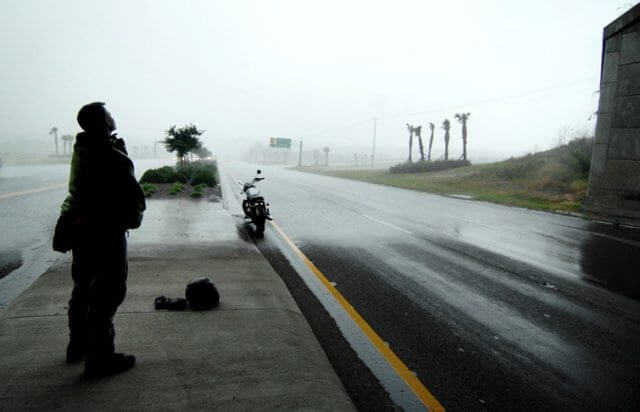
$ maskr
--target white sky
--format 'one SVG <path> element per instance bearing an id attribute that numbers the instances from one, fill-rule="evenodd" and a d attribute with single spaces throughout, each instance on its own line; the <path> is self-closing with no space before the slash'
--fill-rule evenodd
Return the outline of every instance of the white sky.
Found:
<path id="1" fill-rule="evenodd" d="M 603 27 L 623 12 L 629 0 L 352 1 L 159 1 L 64 1 L 2 0 L 0 7 L 0 142 L 37 141 L 54 149 L 48 130 L 56 125 L 62 134 L 78 132 L 74 116 L 85 102 L 104 100 L 117 121 L 119 134 L 135 144 L 153 144 L 170 125 L 192 123 L 207 131 L 202 137 L 214 152 L 229 144 L 241 149 L 258 140 L 266 143 L 269 136 L 292 137 L 305 136 L 305 148 L 329 146 L 370 152 L 373 116 L 378 116 L 378 150 L 407 147 L 406 123 L 439 125 L 446 116 L 452 120 L 452 152 L 459 152 L 459 126 L 453 119 L 454 112 L 469 112 L 469 152 L 512 154 L 551 147 L 562 127 L 594 127 L 587 119 L 596 109 Z M 443 152 L 442 133 L 438 127 L 433 155 Z M 523 94 L 527 95 L 478 105 L 470 103 Z"/>

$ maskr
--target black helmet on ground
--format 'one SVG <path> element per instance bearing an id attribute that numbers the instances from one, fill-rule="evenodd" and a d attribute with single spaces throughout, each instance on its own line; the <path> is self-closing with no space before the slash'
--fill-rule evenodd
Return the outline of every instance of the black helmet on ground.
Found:
<path id="1" fill-rule="evenodd" d="M 218 292 L 215 286 L 211 280 L 205 277 L 200 277 L 191 280 L 186 287 L 185 293 L 189 306 L 193 310 L 206 310 L 211 309 L 218 305 L 220 297 Z"/>

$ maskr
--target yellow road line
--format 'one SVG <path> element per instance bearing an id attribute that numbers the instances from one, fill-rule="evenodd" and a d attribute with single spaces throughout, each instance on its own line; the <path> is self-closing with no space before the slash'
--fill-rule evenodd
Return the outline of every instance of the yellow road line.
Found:
<path id="1" fill-rule="evenodd" d="M 303 253 L 289 238 L 275 222 L 271 221 L 271 223 L 276 230 L 285 240 L 294 251 L 301 257 L 304 262 L 324 285 L 366 335 L 375 347 L 401 378 L 411 389 L 424 405 L 432 412 L 445 410 L 444 408 L 432 394 L 408 368 L 397 355 L 393 352 L 373 329 L 359 314 L 340 292 L 336 289 L 326 277 Z"/>
<path id="2" fill-rule="evenodd" d="M 68 186 L 66 183 L 64 184 L 60 184 L 44 187 L 33 189 L 22 191 L 6 193 L 0 194 L 0 200 L 4 200 L 7 199 L 26 195 L 36 193 L 52 190 Z"/>

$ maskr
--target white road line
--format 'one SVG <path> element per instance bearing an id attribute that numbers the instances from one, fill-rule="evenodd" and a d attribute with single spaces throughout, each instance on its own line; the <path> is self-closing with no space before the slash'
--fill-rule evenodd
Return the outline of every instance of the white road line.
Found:
<path id="1" fill-rule="evenodd" d="M 381 224 L 395 229 L 401 231 L 410 235 L 413 235 L 413 233 L 409 231 L 389 223 L 372 217 L 364 214 L 362 216 L 366 218 Z"/>

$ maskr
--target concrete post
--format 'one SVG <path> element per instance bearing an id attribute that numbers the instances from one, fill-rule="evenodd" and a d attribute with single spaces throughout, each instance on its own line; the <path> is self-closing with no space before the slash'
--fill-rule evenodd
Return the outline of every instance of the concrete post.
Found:
<path id="1" fill-rule="evenodd" d="M 599 217 L 640 226 L 640 3 L 610 24 L 604 29 L 599 108 L 598 113 L 587 197 L 583 205 L 584 210 Z"/>

